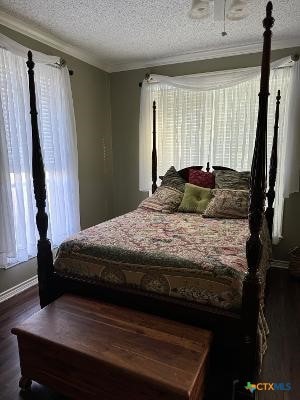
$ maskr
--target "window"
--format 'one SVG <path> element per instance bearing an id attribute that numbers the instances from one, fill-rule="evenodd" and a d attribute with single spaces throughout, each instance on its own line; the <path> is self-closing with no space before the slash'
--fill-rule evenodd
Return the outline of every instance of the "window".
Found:
<path id="1" fill-rule="evenodd" d="M 171 164 L 179 169 L 192 165 L 205 164 L 209 161 L 212 165 L 221 165 L 233 168 L 240 171 L 250 169 L 251 165 L 256 129 L 258 105 L 259 77 L 231 87 L 206 91 L 187 90 L 166 85 L 151 85 L 151 98 L 157 102 L 157 129 L 158 175 L 164 174 Z M 281 99 L 280 122 L 281 134 L 284 122 L 283 118 L 288 100 L 288 94 L 290 78 L 290 68 L 283 68 L 272 71 L 270 83 L 270 89 L 268 123 L 268 155 L 271 151 L 277 90 L 281 89 L 282 101 Z M 282 139 L 282 134 L 278 137 Z"/>
<path id="2" fill-rule="evenodd" d="M 178 169 L 193 165 L 204 165 L 208 162 L 212 165 L 220 165 L 230 167 L 239 171 L 250 170 L 251 166 L 256 131 L 260 78 L 258 72 L 253 79 L 242 79 L 241 83 L 223 86 L 215 84 L 219 88 L 203 91 L 189 88 L 185 88 L 183 84 L 172 85 L 167 80 L 162 77 L 161 82 L 146 84 L 143 90 L 141 101 L 140 130 L 140 190 L 148 190 L 151 186 L 151 148 L 152 114 L 151 110 L 153 99 L 157 104 L 157 137 L 158 175 L 163 175 L 172 164 Z M 267 139 L 268 157 L 270 157 L 274 130 L 274 121 L 277 90 L 281 90 L 281 100 L 279 130 L 279 155 L 277 181 L 277 190 L 275 204 L 274 237 L 276 242 L 280 236 L 283 207 L 284 151 L 280 151 L 286 146 L 287 112 L 289 103 L 291 74 L 292 68 L 288 67 L 271 70 L 268 122 L 268 135 Z M 190 79 L 189 77 L 179 77 Z"/>
<path id="3" fill-rule="evenodd" d="M 26 58 L 4 49 L 0 49 L 0 103 L 1 157 L 0 161 L 1 177 L 1 185 L 0 198 L 1 203 L 0 222 L 0 267 L 7 267 L 36 255 L 36 244 L 38 236 L 35 221 L 36 208 L 33 192 L 31 167 L 32 151 L 29 97 Z M 66 238 L 80 229 L 79 220 L 79 206 L 78 185 L 76 132 L 69 77 L 67 68 L 59 68 L 49 64 L 36 63 L 35 69 L 35 80 L 39 129 L 46 176 L 47 203 L 46 207 L 49 218 L 49 225 L 48 236 L 54 246 L 58 245 Z"/>

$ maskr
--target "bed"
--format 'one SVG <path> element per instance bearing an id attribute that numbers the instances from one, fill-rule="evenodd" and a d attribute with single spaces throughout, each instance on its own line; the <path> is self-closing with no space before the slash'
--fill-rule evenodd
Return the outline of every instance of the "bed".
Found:
<path id="1" fill-rule="evenodd" d="M 265 29 L 262 58 L 261 79 L 256 138 L 251 171 L 248 220 L 205 220 L 200 216 L 176 213 L 167 215 L 138 209 L 132 212 L 79 233 L 63 244 L 54 265 L 50 243 L 47 237 L 48 219 L 45 209 L 46 200 L 45 175 L 38 131 L 32 53 L 28 52 L 28 67 L 33 149 L 33 180 L 37 209 L 37 226 L 40 238 L 38 242 L 38 276 L 41 307 L 47 305 L 63 293 L 68 291 L 98 298 L 180 320 L 211 329 L 224 345 L 233 344 L 239 364 L 236 369 L 241 380 L 255 380 L 259 370 L 261 351 L 261 329 L 265 274 L 270 254 L 270 242 L 267 231 L 271 237 L 273 220 L 277 158 L 277 142 L 280 92 L 277 96 L 276 117 L 269 175 L 269 189 L 266 194 L 267 173 L 266 168 L 266 138 L 272 26 L 274 22 L 272 15 L 272 3 L 268 2 L 263 23 Z M 152 188 L 153 192 L 157 190 L 156 106 L 154 102 L 153 111 Z M 269 206 L 264 205 L 267 196 Z"/>
<path id="2" fill-rule="evenodd" d="M 181 301 L 207 305 L 239 313 L 242 305 L 242 288 L 247 269 L 245 245 L 248 235 L 248 221 L 244 219 L 206 219 L 200 214 L 178 212 L 170 214 L 146 210 L 139 208 L 134 211 L 87 229 L 65 241 L 60 247 L 54 265 L 55 272 L 61 276 L 80 280 L 101 286 L 112 287 L 131 292 L 145 293 L 149 296 L 160 297 L 169 296 Z M 263 227 L 262 237 L 265 244 L 259 268 L 264 282 L 271 249 L 266 223 Z"/>

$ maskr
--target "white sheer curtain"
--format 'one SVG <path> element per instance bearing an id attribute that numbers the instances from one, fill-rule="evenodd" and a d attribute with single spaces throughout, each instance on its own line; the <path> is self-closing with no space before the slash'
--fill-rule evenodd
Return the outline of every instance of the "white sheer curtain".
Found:
<path id="1" fill-rule="evenodd" d="M 291 83 L 290 104 L 287 116 L 288 123 L 287 127 L 288 135 L 286 135 L 286 155 L 284 165 L 285 169 L 284 180 L 284 197 L 288 197 L 292 193 L 299 192 L 300 161 L 299 153 L 300 155 L 300 64 L 298 60 L 294 64 L 292 72 Z"/>
<path id="2" fill-rule="evenodd" d="M 147 82 L 151 83 L 164 83 L 174 87 L 185 89 L 198 90 L 204 91 L 211 90 L 222 89 L 236 85 L 254 78 L 260 76 L 261 66 L 253 67 L 231 70 L 218 71 L 198 74 L 170 77 L 161 75 L 151 74 L 150 78 Z M 271 63 L 271 68 L 274 69 L 280 67 L 289 66 L 291 63 L 291 57 L 285 57 Z"/>
<path id="3" fill-rule="evenodd" d="M 150 84 L 143 84 L 141 98 L 140 121 L 140 182 L 140 190 L 147 191 L 151 188 L 151 157 L 152 101 L 157 100 L 157 139 L 158 161 L 158 175 L 162 175 L 172 164 L 178 169 L 191 165 L 205 165 L 208 160 L 211 164 L 227 166 L 239 170 L 250 170 L 256 130 L 260 71 L 259 67 L 247 69 L 195 75 L 187 77 L 161 77 L 151 75 Z M 279 127 L 279 161 L 275 205 L 274 232 L 274 242 L 278 242 L 281 233 L 283 206 L 284 202 L 283 198 L 287 126 L 287 113 L 289 104 L 292 67 L 272 69 L 271 73 L 268 124 L 268 154 L 270 155 L 272 143 L 275 107 L 277 90 L 281 89 L 281 103 Z M 272 67 L 285 66 L 290 58 L 277 61 Z M 184 79 L 187 79 L 187 88 L 184 88 Z M 232 81 L 230 85 L 230 75 L 232 71 Z M 221 87 L 223 81 L 225 87 Z"/>
<path id="4" fill-rule="evenodd" d="M 0 42 L 0 113 L 0 123 L 1 143 L 0 157 L 0 267 L 8 267 L 36 255 L 36 242 L 38 237 L 35 222 L 36 207 L 33 194 L 31 166 L 32 149 L 28 80 L 26 62 L 26 48 L 0 35 Z M 47 210 L 49 217 L 49 230 L 48 236 L 55 247 L 68 236 L 80 230 L 78 177 L 76 131 L 69 75 L 67 69 L 53 66 L 60 61 L 57 57 L 48 56 L 35 52 L 35 78 L 37 101 L 39 130 L 46 174 L 47 202 Z"/>
<path id="5" fill-rule="evenodd" d="M 7 150 L 7 143 L 4 124 L 2 107 L 1 96 L 0 97 L 0 266 L 7 265 L 7 257 L 13 257 L 16 255 L 15 248 L 15 235 L 13 213 L 13 206 L 11 184 L 9 179 L 9 163 Z"/>

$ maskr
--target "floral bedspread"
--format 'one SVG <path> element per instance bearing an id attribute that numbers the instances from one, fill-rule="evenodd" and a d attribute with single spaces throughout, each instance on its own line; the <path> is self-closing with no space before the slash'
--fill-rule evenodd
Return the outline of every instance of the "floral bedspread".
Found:
<path id="1" fill-rule="evenodd" d="M 229 310 L 239 310 L 241 306 L 242 282 L 247 270 L 247 265 L 245 249 L 246 240 L 249 234 L 247 219 L 216 219 L 204 218 L 198 214 L 178 213 L 166 214 L 138 209 L 134 211 L 87 229 L 65 241 L 60 247 L 55 262 L 55 271 L 61 275 L 78 278 L 131 291 L 133 290 L 146 292 L 150 294 L 158 294 L 214 306 Z M 265 226 L 262 233 L 262 238 L 265 243 L 261 266 L 262 276 L 265 273 L 270 253 L 270 243 Z"/>

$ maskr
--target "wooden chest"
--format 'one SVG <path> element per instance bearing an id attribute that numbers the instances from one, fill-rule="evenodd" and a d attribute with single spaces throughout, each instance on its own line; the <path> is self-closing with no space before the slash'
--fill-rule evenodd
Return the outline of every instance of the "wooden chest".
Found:
<path id="1" fill-rule="evenodd" d="M 113 400 L 127 399 L 134 400 L 165 400 L 202 399 L 204 391 L 207 362 L 212 336 L 211 332 L 133 310 L 76 296 L 65 295 L 34 315 L 12 331 L 18 338 L 21 371 L 22 377 L 19 385 L 24 389 L 30 386 L 30 380 L 34 380 L 74 399 Z"/>

